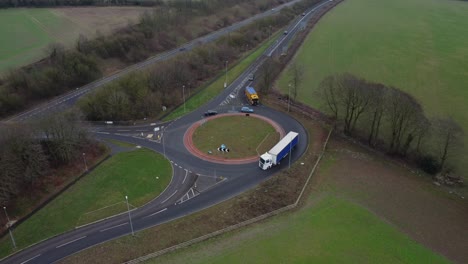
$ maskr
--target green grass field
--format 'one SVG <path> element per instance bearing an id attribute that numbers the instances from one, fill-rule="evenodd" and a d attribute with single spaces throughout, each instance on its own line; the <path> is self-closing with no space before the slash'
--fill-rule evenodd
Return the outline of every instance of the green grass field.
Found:
<path id="1" fill-rule="evenodd" d="M 70 22 L 56 15 L 48 9 L 39 9 L 4 9 L 0 10 L 0 71 L 4 71 L 8 69 L 29 63 L 39 59 L 44 56 L 48 44 L 54 42 L 63 42 L 67 43 L 71 42 L 73 36 L 72 32 L 77 30 Z"/>
<path id="2" fill-rule="evenodd" d="M 158 196 L 170 182 L 172 175 L 172 169 L 170 163 L 161 155 L 146 149 L 140 149 L 129 152 L 119 153 L 103 163 L 93 171 L 26 221 L 14 229 L 14 234 L 18 248 L 22 248 L 46 238 L 72 229 L 78 225 L 85 224 L 87 219 L 92 221 L 121 212 L 126 210 L 125 196 L 129 196 L 129 203 L 134 207 L 141 206 Z M 0 243 L 0 257 L 12 253 L 9 237 L 5 235 Z M 105 210 L 97 210 L 105 207 L 109 207 Z"/>
<path id="3" fill-rule="evenodd" d="M 295 58 L 305 66 L 306 73 L 297 98 L 310 105 L 318 107 L 318 101 L 313 92 L 324 77 L 335 73 L 350 72 L 370 80 L 395 86 L 414 95 L 422 104 L 426 112 L 431 116 L 452 116 L 465 130 L 465 142 L 468 143 L 468 116 L 466 112 L 468 104 L 468 35 L 465 31 L 468 27 L 468 2 L 437 0 L 346 0 L 325 16 L 307 38 Z M 285 70 L 276 86 L 287 93 L 289 78 Z M 460 162 L 468 160 L 468 148 L 466 148 Z"/>
<path id="4" fill-rule="evenodd" d="M 196 129 L 193 135 L 193 141 L 195 146 L 200 150 L 205 153 L 211 150 L 214 156 L 219 156 L 227 158 L 239 158 L 256 156 L 265 152 L 271 148 L 276 143 L 279 138 L 278 134 L 272 126 L 266 122 L 254 117 L 238 116 L 232 116 L 228 117 L 223 117 L 208 121 Z M 216 149 L 224 143 L 231 152 L 220 152 Z"/>
<path id="5" fill-rule="evenodd" d="M 62 8 L 22 8 L 0 9 L 0 73 L 3 73 L 10 69 L 25 65 L 43 58 L 46 53 L 47 47 L 50 43 L 59 42 L 68 47 L 73 44 L 77 37 L 81 34 L 91 37 L 98 31 L 103 33 L 107 33 L 116 28 L 124 26 L 130 21 L 134 22 L 145 9 L 136 7 L 106 7 L 102 8 L 98 7 L 82 8 L 75 7 L 69 8 L 66 7 Z"/>
<path id="6" fill-rule="evenodd" d="M 149 263 L 393 263 L 449 263 L 446 259 L 434 253 L 408 238 L 394 227 L 384 222 L 367 210 L 350 202 L 328 194 L 312 207 L 304 208 L 296 213 L 279 216 L 263 224 L 252 226 L 238 232 L 230 233 L 214 239 L 194 245 L 189 248 L 166 255 L 148 262 Z"/>

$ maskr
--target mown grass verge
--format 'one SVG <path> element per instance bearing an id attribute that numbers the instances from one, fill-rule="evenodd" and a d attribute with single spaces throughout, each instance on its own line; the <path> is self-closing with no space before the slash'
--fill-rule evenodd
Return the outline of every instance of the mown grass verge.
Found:
<path id="1" fill-rule="evenodd" d="M 224 88 L 224 82 L 225 80 L 224 71 L 210 81 L 197 92 L 192 96 L 186 100 L 184 112 L 184 105 L 182 105 L 173 110 L 172 112 L 163 118 L 164 121 L 175 119 L 188 113 L 198 108 L 212 99 L 218 95 Z M 250 65 L 253 62 L 276 40 L 280 33 L 278 32 L 274 35 L 255 50 L 247 55 L 236 63 L 235 65 L 228 68 L 228 81 L 232 81 L 239 77 Z"/>
<path id="2" fill-rule="evenodd" d="M 195 147 L 205 153 L 212 150 L 212 155 L 226 158 L 227 159 L 249 157 L 256 156 L 257 154 L 256 150 L 260 143 L 270 134 L 274 134 L 275 130 L 270 124 L 260 119 L 250 116 L 245 116 L 232 116 L 222 117 L 208 121 L 201 126 L 197 128 L 192 137 Z M 216 150 L 224 143 L 229 150 L 229 152 L 221 152 Z M 276 143 L 268 141 L 269 145 L 267 147 L 271 148 Z"/>
<path id="3" fill-rule="evenodd" d="M 150 201 L 162 192 L 169 183 L 172 175 L 172 169 L 170 163 L 161 155 L 147 149 L 140 149 L 135 151 L 119 153 L 107 160 L 74 185 L 27 220 L 13 230 L 18 249 L 20 249 L 46 238 L 62 233 L 73 228 L 78 225 L 86 223 L 86 219 L 93 221 L 109 215 L 104 212 L 111 214 L 125 210 L 125 206 L 118 206 L 124 202 L 126 194 L 131 204 L 136 207 L 140 206 Z M 9 237 L 5 235 L 0 244 L 0 257 L 12 253 Z M 105 207 L 110 209 L 98 210 Z M 120 211 L 114 209 L 120 207 Z"/>

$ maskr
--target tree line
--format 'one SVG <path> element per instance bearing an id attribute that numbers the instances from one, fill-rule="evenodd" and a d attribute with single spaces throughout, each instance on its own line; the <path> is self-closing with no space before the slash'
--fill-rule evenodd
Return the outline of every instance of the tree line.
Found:
<path id="1" fill-rule="evenodd" d="M 83 150 L 97 147 L 95 143 L 89 138 L 86 130 L 79 126 L 79 116 L 75 113 L 69 113 L 49 117 L 32 124 L 10 125 L 0 127 L 0 204 L 6 204 L 13 200 L 25 191 L 30 191 L 35 189 L 41 178 L 51 173 L 53 170 L 72 163 L 78 159 L 82 164 L 82 154 Z"/>
<path id="2" fill-rule="evenodd" d="M 335 122 L 335 126 L 346 134 L 360 139 L 371 146 L 385 149 L 388 153 L 413 160 L 419 164 L 422 169 L 429 173 L 433 174 L 443 171 L 449 171 L 453 169 L 453 164 L 449 161 L 457 154 L 463 144 L 463 129 L 450 117 L 429 119 L 418 101 L 411 95 L 397 88 L 379 83 L 371 82 L 347 73 L 327 77 L 320 83 L 318 96 Z"/>
<path id="3" fill-rule="evenodd" d="M 154 6 L 159 5 L 164 1 L 160 0 L 4 0 L 0 2 L 0 8 L 30 7 L 44 7 L 67 6 L 89 6 L 93 5 L 98 6 L 121 5 L 129 5 L 150 6 Z"/>
<path id="4" fill-rule="evenodd" d="M 270 17 L 260 20 L 237 31 L 233 32 L 213 43 L 198 47 L 191 51 L 153 67 L 145 72 L 135 73 L 113 82 L 87 96 L 79 101 L 78 105 L 88 120 L 99 121 L 109 120 L 118 121 L 141 119 L 147 117 L 159 117 L 164 108 L 172 109 L 183 103 L 184 97 L 194 93 L 197 88 L 224 69 L 226 61 L 232 62 L 240 58 L 242 53 L 255 47 L 261 42 L 271 36 L 272 33 L 287 24 L 296 13 L 293 9 L 289 9 L 274 17 Z M 275 76 L 271 75 L 270 82 Z"/>
<path id="5" fill-rule="evenodd" d="M 105 35 L 98 33 L 95 39 L 80 35 L 71 49 L 67 49 L 61 44 L 52 44 L 47 49 L 47 57 L 41 61 L 19 69 L 10 71 L 0 81 L 0 118 L 23 110 L 28 106 L 36 102 L 50 98 L 100 78 L 110 61 L 117 60 L 123 64 L 128 65 L 145 59 L 153 54 L 172 49 L 181 43 L 207 33 L 206 29 L 194 34 L 188 30 L 191 21 L 198 17 L 214 14 L 223 13 L 220 17 L 215 16 L 218 20 L 210 23 L 216 28 L 226 26 L 243 17 L 230 15 L 231 7 L 243 4 L 247 7 L 254 7 L 258 10 L 277 4 L 280 0 L 261 0 L 253 3 L 249 0 L 229 0 L 187 1 L 178 0 L 174 1 L 164 1 L 152 10 L 143 13 L 136 25 L 129 25 L 119 30 L 112 35 Z"/>

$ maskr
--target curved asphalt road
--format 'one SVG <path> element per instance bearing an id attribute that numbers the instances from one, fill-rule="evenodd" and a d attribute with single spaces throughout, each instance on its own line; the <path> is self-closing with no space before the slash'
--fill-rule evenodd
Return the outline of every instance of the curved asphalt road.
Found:
<path id="1" fill-rule="evenodd" d="M 283 168 L 287 166 L 287 161 L 267 171 L 260 170 L 257 163 L 238 165 L 226 165 L 207 162 L 192 155 L 188 152 L 183 144 L 183 137 L 186 130 L 192 123 L 201 119 L 203 112 L 209 109 L 215 109 L 221 112 L 237 111 L 244 104 L 243 89 L 247 83 L 248 75 L 259 67 L 266 57 L 261 57 L 245 72 L 218 96 L 213 100 L 201 108 L 165 125 L 163 140 L 160 143 L 130 136 L 131 132 L 154 127 L 150 126 L 131 127 L 128 135 L 117 133 L 124 129 L 117 127 L 103 129 L 95 135 L 101 138 L 107 138 L 120 140 L 136 144 L 165 154 L 168 159 L 172 161 L 174 171 L 173 178 L 167 189 L 157 198 L 146 205 L 131 212 L 133 227 L 137 231 L 176 219 L 211 206 L 228 199 L 258 184 Z M 52 263 L 94 245 L 131 233 L 128 215 L 125 213 L 106 220 L 82 227 L 41 242 L 2 260 L 2 263 Z M 295 131 L 299 133 L 299 139 L 300 143 L 292 153 L 291 162 L 297 160 L 304 152 L 307 145 L 307 133 L 300 123 L 285 114 L 263 106 L 255 107 L 255 113 L 272 119 L 282 126 L 285 131 Z M 265 52 L 264 56 L 272 56 L 288 42 L 303 22 L 309 18 L 314 11 L 325 6 L 330 1 L 326 1 L 319 4 L 308 12 L 306 16 L 295 21 L 289 28 L 289 34 L 280 38 L 273 46 Z M 217 177 L 222 176 L 224 180 L 217 183 L 215 187 L 207 189 L 190 199 L 181 202 L 180 198 L 189 191 L 197 179 L 196 173 L 208 177 Z M 19 116 L 14 120 L 22 120 L 32 117 L 24 114 Z"/>

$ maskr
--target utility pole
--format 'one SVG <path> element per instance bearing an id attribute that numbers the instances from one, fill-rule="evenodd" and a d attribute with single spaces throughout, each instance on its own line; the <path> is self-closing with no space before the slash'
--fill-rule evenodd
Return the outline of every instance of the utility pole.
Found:
<path id="1" fill-rule="evenodd" d="M 3 208 L 7 219 L 7 222 L 9 234 L 13 245 L 14 249 L 16 249 L 16 243 L 11 230 L 10 220 L 6 210 L 6 209 L 5 205 Z"/>
<path id="2" fill-rule="evenodd" d="M 131 216 L 129 206 L 128 200 L 128 196 L 125 196 L 126 201 L 127 205 L 128 213 L 130 224 L 132 235 L 133 237 L 134 235 L 134 230 L 133 228 Z"/>
<path id="3" fill-rule="evenodd" d="M 292 147 L 291 149 L 292 145 L 292 139 L 289 144 L 290 149 L 289 152 L 289 164 L 288 169 L 290 169 L 291 165 L 291 159 Z"/>
<path id="4" fill-rule="evenodd" d="M 87 173 L 88 169 L 85 157 L 87 155 L 84 153 L 82 153 L 84 163 L 85 167 L 85 170 Z"/>
<path id="5" fill-rule="evenodd" d="M 288 112 L 290 112 L 290 96 L 291 84 L 288 84 Z"/>
<path id="6" fill-rule="evenodd" d="M 226 61 L 225 64 L 225 77 L 224 88 L 228 87 L 227 86 L 227 69 L 228 61 Z"/>
<path id="7" fill-rule="evenodd" d="M 182 86 L 183 90 L 183 94 L 184 106 L 184 114 L 186 111 L 186 106 L 185 101 L 186 103 L 185 96 L 185 85 Z"/>

